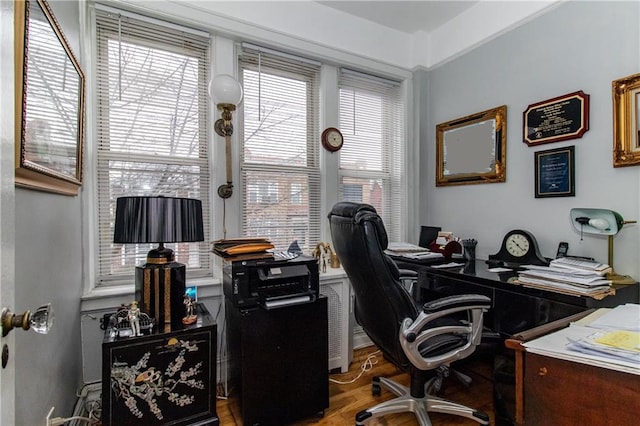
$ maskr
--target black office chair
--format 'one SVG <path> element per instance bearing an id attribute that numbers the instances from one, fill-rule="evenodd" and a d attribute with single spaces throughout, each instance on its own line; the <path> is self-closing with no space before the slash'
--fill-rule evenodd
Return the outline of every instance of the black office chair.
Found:
<path id="1" fill-rule="evenodd" d="M 330 227 L 334 248 L 347 274 L 355 294 L 355 310 L 356 320 L 387 359 L 410 374 L 410 389 L 386 378 L 373 378 L 372 389 L 374 394 L 379 393 L 381 386 L 393 392 L 397 397 L 360 412 L 356 416 L 356 425 L 363 425 L 370 419 L 393 413 L 413 412 L 421 426 L 431 425 L 428 412 L 448 413 L 466 417 L 485 425 L 490 424 L 487 414 L 427 393 L 433 382 L 442 379 L 439 374 L 444 373 L 451 362 L 469 356 L 480 342 L 483 322 L 483 314 L 490 306 L 489 298 L 479 295 L 463 295 L 447 297 L 427 303 L 419 310 L 410 295 L 401 284 L 397 266 L 384 252 L 388 242 L 383 222 L 371 205 L 341 202 L 334 205 L 329 217 Z M 458 320 L 462 312 L 467 312 L 466 320 Z"/>

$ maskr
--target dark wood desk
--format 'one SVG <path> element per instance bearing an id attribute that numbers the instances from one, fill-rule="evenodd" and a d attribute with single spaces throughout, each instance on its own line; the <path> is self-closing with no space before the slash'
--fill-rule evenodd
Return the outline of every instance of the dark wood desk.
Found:
<path id="1" fill-rule="evenodd" d="M 485 261 L 477 260 L 462 267 L 444 269 L 434 268 L 432 265 L 443 262 L 409 260 L 401 257 L 393 257 L 399 268 L 418 271 L 419 292 L 414 292 L 414 298 L 424 301 L 446 296 L 467 293 L 485 295 L 492 300 L 491 309 L 485 315 L 485 326 L 493 331 L 483 336 L 483 345 L 488 346 L 493 356 L 494 372 L 494 400 L 496 425 L 505 425 L 520 424 L 523 420 L 523 354 L 511 350 L 514 346 L 508 346 L 510 350 L 505 351 L 503 341 L 532 329 L 542 329 L 549 333 L 549 327 L 568 318 L 577 318 L 595 308 L 612 307 L 627 303 L 639 303 L 639 284 L 616 286 L 616 293 L 599 300 L 584 296 L 572 296 L 554 292 L 524 287 L 511 282 L 518 276 L 516 271 L 496 273 L 488 271 L 488 266 Z M 530 400 L 529 405 L 536 406 L 541 402 Z M 554 424 L 544 422 L 531 424 Z"/>
<path id="2" fill-rule="evenodd" d="M 640 375 L 592 365 L 580 361 L 579 357 L 571 361 L 552 356 L 529 353 L 523 344 L 529 341 L 566 327 L 595 310 L 589 310 L 575 316 L 524 332 L 505 341 L 506 346 L 514 351 L 516 364 L 515 387 L 515 424 L 519 426 L 526 424 L 536 425 L 543 424 L 552 424 L 557 426 L 583 424 L 604 425 L 624 425 L 637 423 L 637 414 L 640 410 L 640 400 L 637 396 L 640 388 Z"/>
<path id="3" fill-rule="evenodd" d="M 512 283 L 517 276 L 517 271 L 501 272 L 489 272 L 485 261 L 479 260 L 466 264 L 462 267 L 442 269 L 433 267 L 434 261 L 416 261 L 398 257 L 393 257 L 399 268 L 417 270 L 420 293 L 415 295 L 420 300 L 430 300 L 444 296 L 468 293 L 485 295 L 492 300 L 492 308 L 485 316 L 485 325 L 505 338 L 520 332 L 576 314 L 592 308 L 611 307 L 630 302 L 637 303 L 639 299 L 639 284 L 616 286 L 616 293 L 601 300 L 585 296 L 574 296 L 526 287 Z"/>

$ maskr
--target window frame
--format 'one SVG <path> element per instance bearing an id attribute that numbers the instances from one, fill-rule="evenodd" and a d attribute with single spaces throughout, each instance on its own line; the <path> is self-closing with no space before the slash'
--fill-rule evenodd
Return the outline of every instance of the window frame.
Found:
<path id="1" fill-rule="evenodd" d="M 87 134 L 93 134 L 91 148 L 86 151 L 87 165 L 91 171 L 88 175 L 87 195 L 90 200 L 86 203 L 90 213 L 85 223 L 90 230 L 88 263 L 86 270 L 91 278 L 86 287 L 86 293 L 91 294 L 110 293 L 133 288 L 135 269 L 131 273 L 111 276 L 101 273 L 100 211 L 109 205 L 111 200 L 101 199 L 99 187 L 104 180 L 99 179 L 98 174 L 108 168 L 99 168 L 106 159 L 100 158 L 98 146 L 99 141 L 98 134 L 101 120 L 100 111 L 102 107 L 98 100 L 99 78 L 96 68 L 99 62 L 99 51 L 106 48 L 106 44 L 102 45 L 97 36 L 97 13 L 118 13 L 146 24 L 155 25 L 190 33 L 208 39 L 207 46 L 196 55 L 202 62 L 197 68 L 201 78 L 197 91 L 201 98 L 198 102 L 198 111 L 199 123 L 197 127 L 199 135 L 198 160 L 189 163 L 200 168 L 204 162 L 205 170 L 197 174 L 207 176 L 204 181 L 199 178 L 198 192 L 203 203 L 203 216 L 205 223 L 205 242 L 180 244 L 199 244 L 195 252 L 191 250 L 185 253 L 188 257 L 199 256 L 201 266 L 196 268 L 187 267 L 187 275 L 197 281 L 213 279 L 213 262 L 208 245 L 214 222 L 212 197 L 213 150 L 211 146 L 211 102 L 207 94 L 207 87 L 211 73 L 213 36 L 211 33 L 142 15 L 98 4 L 94 4 L 88 7 L 88 18 L 91 23 L 89 36 L 85 42 L 91 47 L 87 49 L 93 62 L 88 79 L 93 99 L 92 106 L 87 112 L 88 119 Z M 159 41 L 145 42 L 137 41 L 136 45 L 157 46 L 160 50 L 185 53 Z M 149 154 L 144 152 L 138 152 L 133 155 L 122 156 L 124 161 L 138 161 Z M 165 156 L 166 161 L 152 162 L 144 162 L 173 166 L 190 161 L 170 161 L 172 156 Z M 203 146 L 206 156 L 202 157 Z"/>

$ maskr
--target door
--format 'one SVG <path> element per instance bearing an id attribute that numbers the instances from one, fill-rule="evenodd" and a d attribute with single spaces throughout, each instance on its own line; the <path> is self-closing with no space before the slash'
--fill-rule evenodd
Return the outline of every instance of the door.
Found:
<path id="1" fill-rule="evenodd" d="M 0 308 L 7 307 L 14 311 L 14 270 L 15 266 L 14 257 L 15 240 L 14 185 L 14 97 L 7 94 L 13 94 L 15 89 L 14 78 L 14 2 L 0 1 L 0 76 L 0 92 L 2 96 L 0 100 L 0 276 Z M 0 337 L 0 347 L 6 346 L 9 351 L 9 358 L 6 368 L 0 368 L 0 425 L 15 425 L 15 384 L 14 361 L 15 355 L 11 350 L 15 348 L 14 341 L 14 332 L 6 337 Z"/>

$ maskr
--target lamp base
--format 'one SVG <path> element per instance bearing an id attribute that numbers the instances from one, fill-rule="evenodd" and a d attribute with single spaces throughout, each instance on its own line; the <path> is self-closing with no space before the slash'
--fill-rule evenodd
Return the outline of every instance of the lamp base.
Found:
<path id="1" fill-rule="evenodd" d="M 184 264 L 176 262 L 161 264 L 148 263 L 142 266 L 136 267 L 135 280 L 135 298 L 139 303 L 141 310 L 154 319 L 157 329 L 161 331 L 166 332 L 183 328 L 182 318 L 185 314 L 184 296 L 186 289 L 185 282 L 186 268 Z"/>
<path id="2" fill-rule="evenodd" d="M 614 285 L 625 285 L 634 284 L 637 282 L 633 278 L 627 275 L 620 275 L 616 273 L 615 272 L 615 271 L 606 275 L 606 279 L 611 281 L 613 286 Z"/>

